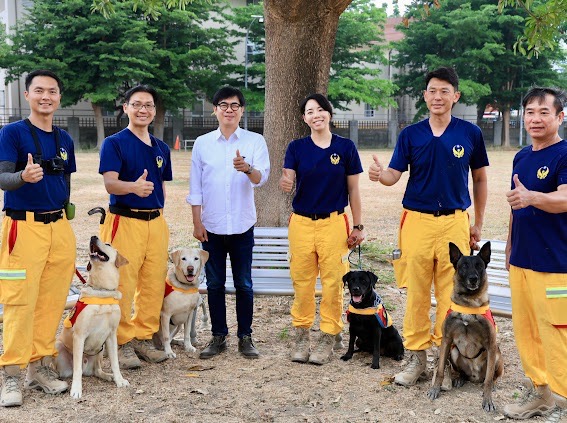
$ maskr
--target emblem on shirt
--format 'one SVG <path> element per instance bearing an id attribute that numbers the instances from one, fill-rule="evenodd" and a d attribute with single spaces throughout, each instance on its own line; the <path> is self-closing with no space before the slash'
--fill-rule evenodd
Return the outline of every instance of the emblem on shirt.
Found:
<path id="1" fill-rule="evenodd" d="M 164 160 L 163 157 L 159 156 L 157 156 L 156 159 L 156 163 L 159 169 L 160 168 L 164 165 L 163 164 Z"/>
<path id="2" fill-rule="evenodd" d="M 67 152 L 64 148 L 60 148 L 59 154 L 60 152 L 60 157 L 65 161 L 67 161 L 68 157 L 68 153 Z"/>
<path id="3" fill-rule="evenodd" d="M 465 150 L 463 146 L 459 145 L 455 145 L 452 150 L 453 154 L 456 158 L 462 158 L 464 155 Z"/>
<path id="4" fill-rule="evenodd" d="M 340 160 L 340 156 L 338 154 L 334 153 L 330 156 L 330 160 L 333 165 L 337 165 L 338 164 Z"/>
<path id="5" fill-rule="evenodd" d="M 543 166 L 537 170 L 537 178 L 540 179 L 545 179 L 549 173 L 549 169 L 547 166 Z"/>

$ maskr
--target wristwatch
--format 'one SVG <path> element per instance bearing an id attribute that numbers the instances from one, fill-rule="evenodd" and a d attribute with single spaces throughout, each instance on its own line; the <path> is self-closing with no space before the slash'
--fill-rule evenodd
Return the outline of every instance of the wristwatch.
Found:
<path id="1" fill-rule="evenodd" d="M 357 230 L 362 231 L 364 229 L 364 225 L 363 224 L 359 224 L 357 225 L 353 225 L 353 229 L 359 229 Z"/>
<path id="2" fill-rule="evenodd" d="M 253 166 L 249 164 L 249 169 L 247 171 L 243 172 L 248 175 L 252 173 L 254 169 L 254 167 Z"/>

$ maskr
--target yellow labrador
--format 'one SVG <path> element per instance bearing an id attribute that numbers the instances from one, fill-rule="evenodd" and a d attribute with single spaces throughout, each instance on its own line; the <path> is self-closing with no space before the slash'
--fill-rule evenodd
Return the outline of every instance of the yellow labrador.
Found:
<path id="1" fill-rule="evenodd" d="M 61 377 L 73 377 L 70 395 L 77 400 L 82 397 L 82 375 L 89 376 L 93 375 L 102 379 L 115 382 L 118 387 L 129 386 L 129 382 L 122 376 L 119 367 L 117 347 L 117 330 L 120 319 L 120 309 L 118 304 L 121 294 L 118 290 L 119 280 L 119 267 L 128 264 L 127 260 L 122 256 L 109 244 L 105 244 L 98 237 L 92 236 L 90 242 L 90 259 L 87 269 L 89 273 L 88 281 L 83 287 L 76 305 L 64 322 L 64 327 L 56 342 L 58 354 L 54 361 Z M 104 372 L 101 365 L 104 345 L 106 348 L 111 365 L 112 375 Z"/>
<path id="2" fill-rule="evenodd" d="M 183 324 L 184 334 L 183 344 L 186 351 L 195 353 L 196 349 L 192 344 L 195 340 L 196 333 L 194 328 L 197 308 L 202 304 L 202 298 L 198 291 L 200 274 L 203 270 L 205 264 L 209 257 L 209 253 L 203 250 L 195 248 L 188 249 L 178 249 L 171 253 L 171 259 L 174 266 L 169 270 L 166 282 L 166 289 L 160 317 L 160 329 L 154 336 L 154 342 L 157 348 L 163 349 L 169 358 L 175 358 L 176 356 L 171 347 L 174 338 Z"/>

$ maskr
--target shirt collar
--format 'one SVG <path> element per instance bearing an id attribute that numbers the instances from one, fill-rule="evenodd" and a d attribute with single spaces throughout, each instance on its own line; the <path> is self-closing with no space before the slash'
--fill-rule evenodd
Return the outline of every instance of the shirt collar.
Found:
<path id="1" fill-rule="evenodd" d="M 239 126 L 238 126 L 235 131 L 231 137 L 235 135 L 236 139 L 240 139 L 242 136 L 243 129 Z M 215 138 L 216 140 L 220 140 L 223 136 L 219 126 L 215 132 Z"/>

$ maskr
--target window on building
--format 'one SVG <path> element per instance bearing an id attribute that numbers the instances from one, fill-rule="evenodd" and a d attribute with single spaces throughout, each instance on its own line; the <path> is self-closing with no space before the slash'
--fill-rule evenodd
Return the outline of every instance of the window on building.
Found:
<path id="1" fill-rule="evenodd" d="M 373 107 L 374 106 L 368 105 L 370 104 L 365 104 L 365 108 L 364 115 L 366 118 L 374 117 L 375 115 L 375 111 Z"/>

